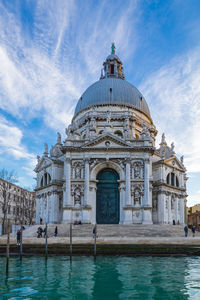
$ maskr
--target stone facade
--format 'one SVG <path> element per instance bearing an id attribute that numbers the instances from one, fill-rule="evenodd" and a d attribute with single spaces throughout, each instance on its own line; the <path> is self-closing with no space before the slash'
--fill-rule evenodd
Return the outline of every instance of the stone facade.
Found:
<path id="1" fill-rule="evenodd" d="M 36 205 L 36 222 L 45 222 L 54 223 L 69 222 L 96 223 L 97 209 L 97 195 L 98 183 L 97 176 L 103 169 L 114 170 L 119 176 L 118 184 L 119 198 L 119 224 L 126 224 L 143 223 L 141 224 L 164 223 L 172 224 L 173 220 L 185 224 L 186 186 L 186 170 L 183 164 L 183 157 L 179 160 L 175 155 L 173 143 L 170 148 L 166 143 L 164 133 L 159 149 L 155 149 L 155 139 L 157 132 L 150 115 L 145 99 L 137 89 L 125 81 L 122 64 L 113 51 L 103 64 L 104 68 L 99 81 L 93 85 L 83 94 L 78 103 L 71 123 L 66 130 L 67 137 L 62 143 L 60 134 L 58 132 L 57 143 L 51 149 L 49 155 L 47 143 L 43 157 L 38 157 L 38 163 L 35 170 L 37 174 Z"/>
<path id="2" fill-rule="evenodd" d="M 0 179 L 0 224 L 4 224 L 2 232 L 7 230 L 7 220 L 10 220 L 10 225 L 17 225 L 21 224 L 21 222 L 25 225 L 30 225 L 35 224 L 35 203 L 36 205 L 35 196 L 35 192 L 31 192 L 20 187 L 5 180 Z"/>

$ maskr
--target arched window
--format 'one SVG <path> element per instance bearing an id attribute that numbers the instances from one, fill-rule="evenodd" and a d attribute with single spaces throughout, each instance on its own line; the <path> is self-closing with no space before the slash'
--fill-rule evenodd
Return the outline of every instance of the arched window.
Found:
<path id="1" fill-rule="evenodd" d="M 49 185 L 51 181 L 51 177 L 49 173 L 45 173 L 41 179 L 40 186 L 43 187 L 48 185 L 48 183 Z"/>
<path id="2" fill-rule="evenodd" d="M 44 186 L 48 185 L 47 184 L 47 173 L 45 173 L 44 176 Z"/>
<path id="3" fill-rule="evenodd" d="M 171 173 L 171 185 L 174 186 L 174 181 L 175 177 L 174 179 L 175 175 L 174 173 Z"/>
<path id="4" fill-rule="evenodd" d="M 114 132 L 114 134 L 122 138 L 123 136 L 122 132 L 119 130 L 118 130 Z"/>
<path id="5" fill-rule="evenodd" d="M 110 66 L 110 73 L 113 74 L 114 74 L 114 65 L 112 63 Z"/>
<path id="6" fill-rule="evenodd" d="M 172 186 L 180 187 L 179 186 L 179 181 L 177 176 L 172 172 L 168 174 L 166 179 L 166 183 Z"/>
<path id="7" fill-rule="evenodd" d="M 167 184 L 170 184 L 170 181 L 169 183 L 170 179 L 170 174 L 168 174 L 167 177 Z"/>
<path id="8" fill-rule="evenodd" d="M 48 173 L 47 177 L 48 175 L 48 179 L 47 183 L 49 184 L 51 181 L 51 177 L 49 173 Z"/>

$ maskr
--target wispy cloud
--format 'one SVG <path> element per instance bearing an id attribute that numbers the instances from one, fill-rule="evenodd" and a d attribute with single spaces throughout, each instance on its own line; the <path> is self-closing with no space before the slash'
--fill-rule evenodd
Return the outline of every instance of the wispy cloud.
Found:
<path id="1" fill-rule="evenodd" d="M 0 147 L 1 155 L 9 154 L 10 155 L 16 159 L 21 159 L 21 158 L 29 160 L 34 160 L 35 158 L 34 154 L 29 153 L 26 147 L 22 144 L 22 140 L 23 136 L 22 131 L 10 122 L 9 122 L 4 118 L 0 115 Z"/>
<path id="2" fill-rule="evenodd" d="M 85 88 L 94 80 L 98 79 L 97 74 L 100 75 L 100 70 L 101 64 L 110 46 L 110 41 L 116 41 L 118 46 L 124 51 L 124 56 L 128 55 L 130 47 L 125 47 L 132 42 L 135 35 L 134 26 L 136 20 L 132 20 L 131 13 L 136 9 L 137 1 L 131 1 L 124 5 L 124 13 L 118 12 L 118 7 L 112 7 L 105 1 L 97 4 L 93 11 L 91 11 L 89 21 L 85 22 L 85 15 L 89 9 L 89 4 L 80 4 L 79 8 L 73 0 L 69 1 L 55 1 L 57 2 L 41 1 L 37 2 L 33 16 L 34 22 L 32 30 L 32 36 L 24 35 L 22 20 L 0 4 L 6 15 L 1 18 L 0 29 L 1 42 L 0 53 L 0 88 L 1 92 L 0 107 L 16 117 L 30 119 L 37 115 L 38 111 L 43 111 L 44 119 L 47 125 L 53 128 L 62 130 L 65 125 L 71 121 L 76 102 Z M 135 49 L 136 42 L 134 48 L 132 46 L 131 53 Z"/>
<path id="3" fill-rule="evenodd" d="M 162 132 L 165 132 L 169 142 L 175 141 L 176 148 L 176 152 L 185 155 L 185 164 L 189 172 L 200 172 L 200 166 L 200 101 L 200 49 L 199 47 L 186 54 L 176 57 L 166 65 L 152 74 L 149 74 L 148 79 L 142 84 L 140 88 L 150 105 L 151 113 L 159 132 L 158 141 Z"/>

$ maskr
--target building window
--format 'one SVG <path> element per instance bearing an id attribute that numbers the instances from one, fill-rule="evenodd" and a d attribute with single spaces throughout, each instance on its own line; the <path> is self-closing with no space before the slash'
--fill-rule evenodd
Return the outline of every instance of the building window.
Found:
<path id="1" fill-rule="evenodd" d="M 114 65 L 112 63 L 110 66 L 111 70 L 111 74 L 114 74 Z"/>
<path id="2" fill-rule="evenodd" d="M 180 187 L 179 186 L 179 181 L 177 176 L 172 172 L 168 174 L 166 179 L 166 183 L 172 186 Z"/>
<path id="3" fill-rule="evenodd" d="M 114 132 L 114 134 L 122 138 L 123 136 L 122 132 L 119 130 L 118 130 Z"/>

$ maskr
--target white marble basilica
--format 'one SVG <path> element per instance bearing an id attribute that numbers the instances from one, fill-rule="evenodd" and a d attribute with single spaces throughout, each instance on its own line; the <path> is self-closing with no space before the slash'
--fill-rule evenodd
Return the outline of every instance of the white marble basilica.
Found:
<path id="1" fill-rule="evenodd" d="M 111 53 L 103 64 L 100 80 L 91 85 L 83 94 L 78 101 L 72 121 L 66 130 L 66 139 L 62 141 L 60 133 L 58 133 L 56 144 L 51 148 L 49 154 L 47 144 L 45 144 L 45 151 L 42 157 L 38 157 L 38 161 L 35 171 L 37 175 L 36 202 L 36 223 L 44 222 L 53 223 L 64 223 L 77 222 L 97 224 L 129 224 L 140 223 L 144 224 L 161 223 L 172 224 L 173 220 L 185 224 L 186 192 L 186 170 L 183 164 L 183 157 L 179 160 L 175 155 L 173 142 L 169 148 L 166 142 L 164 133 L 159 148 L 155 149 L 155 139 L 157 131 L 150 114 L 148 106 L 144 97 L 133 85 L 126 81 L 121 61 L 115 53 L 115 47 L 113 43 Z"/>

